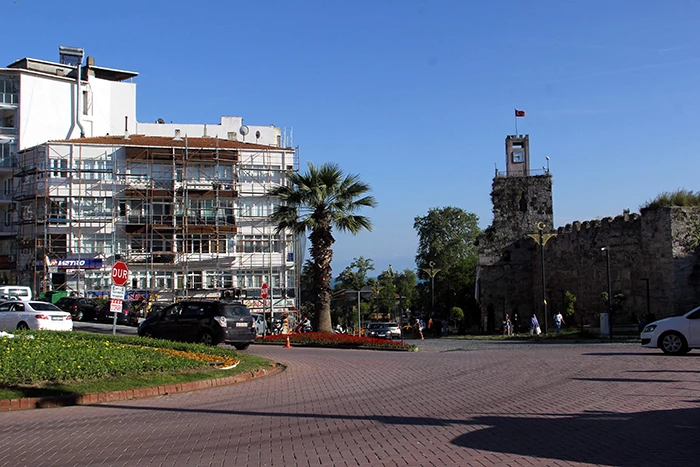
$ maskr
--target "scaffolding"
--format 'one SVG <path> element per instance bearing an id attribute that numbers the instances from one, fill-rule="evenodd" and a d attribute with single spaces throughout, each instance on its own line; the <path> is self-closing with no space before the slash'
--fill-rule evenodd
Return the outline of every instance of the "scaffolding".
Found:
<path id="1" fill-rule="evenodd" d="M 267 218 L 277 202 L 266 194 L 271 187 L 284 183 L 286 170 L 298 170 L 298 149 L 270 147 L 209 138 L 133 137 L 92 138 L 84 142 L 69 141 L 48 143 L 20 153 L 20 169 L 15 173 L 18 233 L 17 242 L 23 283 L 30 283 L 36 291 L 58 289 L 74 291 L 81 295 L 107 291 L 111 284 L 109 272 L 114 260 L 126 261 L 131 271 L 130 288 L 148 293 L 168 291 L 180 296 L 218 298 L 226 291 L 232 291 L 253 309 L 267 309 L 275 313 L 296 309 L 302 240 L 289 234 L 276 235 Z M 260 299 L 261 283 L 269 283 L 271 294 L 267 301 Z"/>

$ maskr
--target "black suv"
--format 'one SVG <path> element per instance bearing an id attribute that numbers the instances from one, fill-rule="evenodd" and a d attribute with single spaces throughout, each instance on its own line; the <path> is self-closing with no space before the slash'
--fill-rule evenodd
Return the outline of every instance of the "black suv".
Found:
<path id="1" fill-rule="evenodd" d="M 246 306 L 240 303 L 215 300 L 185 300 L 153 313 L 140 324 L 138 330 L 138 336 L 190 342 L 198 342 L 210 345 L 216 345 L 220 343 L 232 344 L 237 350 L 244 350 L 255 340 L 256 334 L 252 316 Z"/>
<path id="2" fill-rule="evenodd" d="M 79 321 L 86 321 L 95 319 L 101 307 L 99 303 L 92 299 L 80 297 L 62 297 L 54 304 L 59 308 L 64 311 L 71 313 L 73 319 Z"/>

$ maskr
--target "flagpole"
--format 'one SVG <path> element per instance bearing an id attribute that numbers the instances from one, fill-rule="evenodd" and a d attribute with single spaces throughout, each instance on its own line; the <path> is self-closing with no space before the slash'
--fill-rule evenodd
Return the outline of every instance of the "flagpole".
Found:
<path id="1" fill-rule="evenodd" d="M 514 114 L 515 132 L 515 133 L 516 138 L 518 134 L 517 123 L 517 113 L 515 109 L 514 110 Z"/>

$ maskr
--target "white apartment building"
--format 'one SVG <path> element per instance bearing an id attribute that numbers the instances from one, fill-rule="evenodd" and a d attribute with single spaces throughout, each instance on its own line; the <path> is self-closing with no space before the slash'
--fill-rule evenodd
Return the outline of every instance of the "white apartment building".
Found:
<path id="1" fill-rule="evenodd" d="M 76 56 L 81 49 L 62 49 L 61 64 L 23 58 L 0 70 L 0 96 L 4 150 L 0 172 L 3 189 L 0 205 L 3 216 L 0 245 L 0 281 L 31 286 L 36 292 L 59 288 L 84 294 L 107 290 L 111 282 L 109 271 L 116 258 L 127 262 L 131 271 L 129 285 L 133 290 L 171 291 L 178 295 L 191 295 L 209 291 L 213 297 L 219 290 L 239 289 L 252 308 L 274 305 L 277 312 L 295 308 L 298 271 L 302 256 L 301 240 L 285 233 L 278 236 L 266 218 L 277 202 L 266 194 L 270 188 L 286 182 L 285 172 L 298 169 L 298 150 L 283 146 L 288 136 L 275 126 L 246 126 L 241 117 L 222 117 L 219 124 L 141 123 L 136 121 L 135 72 L 97 67 L 89 56 L 84 67 Z M 262 283 L 269 285 L 271 300 L 259 300 Z"/>

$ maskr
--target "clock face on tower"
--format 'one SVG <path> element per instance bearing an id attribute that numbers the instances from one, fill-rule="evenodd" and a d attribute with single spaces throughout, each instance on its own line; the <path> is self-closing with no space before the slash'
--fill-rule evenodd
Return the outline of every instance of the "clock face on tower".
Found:
<path id="1" fill-rule="evenodd" d="M 515 163 L 520 163 L 524 162 L 525 159 L 524 154 L 524 150 L 514 150 L 512 153 L 512 162 Z"/>

